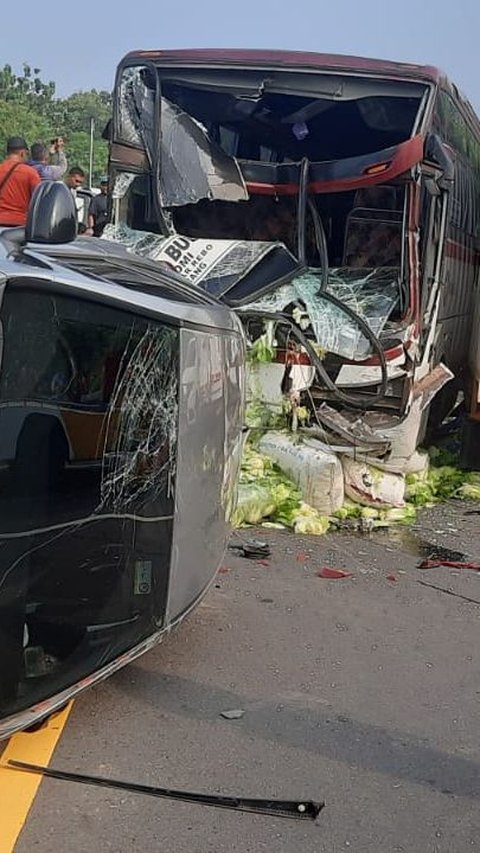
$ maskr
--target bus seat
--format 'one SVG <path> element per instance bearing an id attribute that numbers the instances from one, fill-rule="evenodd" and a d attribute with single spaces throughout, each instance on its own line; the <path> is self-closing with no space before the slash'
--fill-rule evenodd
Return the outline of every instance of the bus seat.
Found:
<path id="1" fill-rule="evenodd" d="M 363 268 L 390 267 L 400 267 L 401 263 L 402 243 L 402 215 L 400 211 L 385 210 L 362 208 L 353 208 L 346 221 L 343 261 L 344 266 Z"/>

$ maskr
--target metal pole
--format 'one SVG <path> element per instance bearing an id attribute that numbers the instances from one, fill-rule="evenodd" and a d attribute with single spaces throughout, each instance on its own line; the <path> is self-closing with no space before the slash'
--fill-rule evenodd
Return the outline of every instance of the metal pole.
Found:
<path id="1" fill-rule="evenodd" d="M 93 149 L 94 141 L 94 127 L 95 125 L 93 116 L 90 119 L 90 147 L 89 170 L 89 183 L 91 188 L 93 185 L 93 155 L 94 147 Z"/>

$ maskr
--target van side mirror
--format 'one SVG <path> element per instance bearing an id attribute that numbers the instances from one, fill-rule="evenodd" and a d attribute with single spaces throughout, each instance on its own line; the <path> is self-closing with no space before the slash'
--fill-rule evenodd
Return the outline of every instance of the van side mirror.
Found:
<path id="1" fill-rule="evenodd" d="M 64 183 L 51 181 L 44 181 L 36 187 L 30 203 L 25 231 L 25 237 L 27 242 L 46 244 L 63 244 L 73 241 L 77 234 L 77 216 L 74 199 L 72 194 Z"/>

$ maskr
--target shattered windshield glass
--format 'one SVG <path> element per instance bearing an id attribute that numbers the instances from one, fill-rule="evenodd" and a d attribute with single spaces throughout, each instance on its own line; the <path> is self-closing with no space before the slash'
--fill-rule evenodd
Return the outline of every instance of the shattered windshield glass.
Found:
<path id="1" fill-rule="evenodd" d="M 121 243 L 128 251 L 155 261 L 164 267 L 174 271 L 193 284 L 198 285 L 210 294 L 220 298 L 228 293 L 233 287 L 250 274 L 254 275 L 261 265 L 260 283 L 264 287 L 267 282 L 292 272 L 297 265 L 295 258 L 282 244 L 260 241 L 232 240 L 215 240 L 189 237 L 179 234 L 167 237 L 153 233 L 131 229 L 123 224 L 106 226 L 102 238 Z M 258 280 L 255 276 L 254 285 L 258 286 Z"/>
<path id="2" fill-rule="evenodd" d="M 293 307 L 294 317 L 304 331 L 311 329 L 318 344 L 327 351 L 352 360 L 360 360 L 371 354 L 371 345 L 356 322 L 338 307 L 327 300 L 320 292 L 321 276 L 319 272 L 309 271 L 256 302 L 249 305 L 248 308 L 272 313 L 285 310 L 289 306 Z M 393 269 L 378 269 L 361 271 L 344 268 L 330 270 L 327 290 L 366 322 L 374 334 L 378 336 L 383 330 L 399 299 L 399 284 Z"/>
<path id="3" fill-rule="evenodd" d="M 124 198 L 136 177 L 137 177 L 137 173 L 123 172 L 116 175 L 114 185 L 112 192 L 112 199 L 119 199 Z"/>
<path id="4" fill-rule="evenodd" d="M 154 90 L 146 84 L 147 69 L 140 67 L 132 67 L 124 70 L 121 78 L 120 89 L 120 112 L 119 116 L 120 128 L 120 135 L 123 140 L 132 144 L 144 147 L 151 151 L 154 144 Z"/>

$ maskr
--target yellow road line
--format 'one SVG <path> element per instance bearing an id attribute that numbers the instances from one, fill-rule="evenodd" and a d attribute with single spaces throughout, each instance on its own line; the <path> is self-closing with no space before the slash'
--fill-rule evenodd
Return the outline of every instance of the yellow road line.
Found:
<path id="1" fill-rule="evenodd" d="M 41 728 L 34 732 L 20 732 L 11 737 L 0 759 L 0 853 L 12 853 L 42 780 L 41 776 L 2 767 L 8 760 L 14 760 L 43 765 L 48 765 L 68 719 L 73 703 L 72 701 L 58 713 L 51 716 Z"/>

